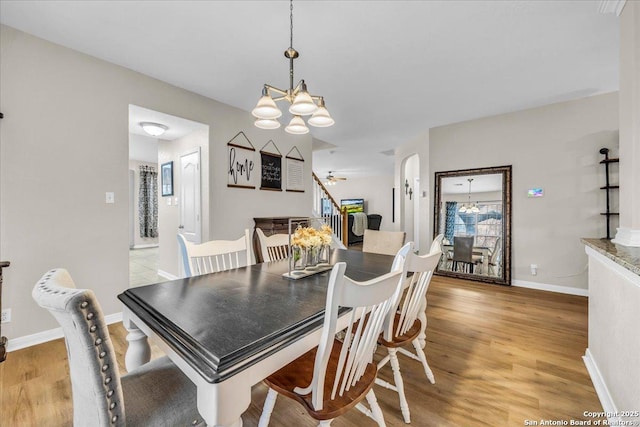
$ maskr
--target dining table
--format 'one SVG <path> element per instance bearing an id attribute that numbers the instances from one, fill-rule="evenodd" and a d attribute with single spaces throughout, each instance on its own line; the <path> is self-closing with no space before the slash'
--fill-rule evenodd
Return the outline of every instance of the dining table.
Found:
<path id="1" fill-rule="evenodd" d="M 197 387 L 197 408 L 208 426 L 242 427 L 242 413 L 246 411 L 251 401 L 251 387 L 311 349 L 318 344 L 323 323 L 330 270 L 297 279 L 283 277 L 289 270 L 289 260 L 285 260 L 256 264 L 221 272 L 173 280 L 129 289 L 117 296 L 123 304 L 123 323 L 128 332 L 128 346 L 125 358 L 126 369 L 130 371 L 150 361 L 149 337 Z M 333 248 L 329 263 L 346 262 L 345 275 L 356 281 L 367 281 L 389 272 L 393 261 L 393 256 Z M 347 327 L 348 316 L 344 315 L 340 317 L 341 327 Z"/>

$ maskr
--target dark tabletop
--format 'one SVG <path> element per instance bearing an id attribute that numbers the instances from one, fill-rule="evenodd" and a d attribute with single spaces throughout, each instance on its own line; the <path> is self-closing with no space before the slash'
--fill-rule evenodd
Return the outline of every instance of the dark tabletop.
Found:
<path id="1" fill-rule="evenodd" d="M 254 265 L 227 271 L 128 289 L 117 297 L 209 382 L 220 382 L 274 352 L 322 326 L 329 271 L 297 280 L 282 277 L 288 270 L 288 260 Z M 393 260 L 392 256 L 345 250 L 333 250 L 331 264 L 342 261 L 347 263 L 346 276 L 358 281 L 368 280 L 389 272 Z M 267 349 L 271 349 L 246 365 L 239 363 Z"/>

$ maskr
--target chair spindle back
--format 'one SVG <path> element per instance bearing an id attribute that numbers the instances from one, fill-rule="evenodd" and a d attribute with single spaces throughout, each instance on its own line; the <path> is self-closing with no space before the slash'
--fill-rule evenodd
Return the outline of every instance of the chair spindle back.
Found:
<path id="1" fill-rule="evenodd" d="M 246 228 L 244 236 L 236 240 L 216 240 L 205 242 L 201 244 L 195 244 L 186 240 L 183 235 L 179 234 L 177 236 L 182 255 L 186 277 L 217 272 L 253 264 L 249 230 Z"/>

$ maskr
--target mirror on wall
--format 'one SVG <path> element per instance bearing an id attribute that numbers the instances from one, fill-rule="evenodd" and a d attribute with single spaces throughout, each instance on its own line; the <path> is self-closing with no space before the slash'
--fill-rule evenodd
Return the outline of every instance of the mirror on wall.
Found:
<path id="1" fill-rule="evenodd" d="M 504 285 L 511 285 L 511 165 L 495 167 L 439 172 L 435 172 L 434 235 L 444 234 L 442 246 L 443 255 L 435 273 L 441 275 Z"/>

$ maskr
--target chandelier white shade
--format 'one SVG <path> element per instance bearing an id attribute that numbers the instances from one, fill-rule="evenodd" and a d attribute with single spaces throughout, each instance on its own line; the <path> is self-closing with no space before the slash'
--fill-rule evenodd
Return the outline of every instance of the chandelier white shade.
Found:
<path id="1" fill-rule="evenodd" d="M 269 120 L 276 119 L 282 116 L 282 112 L 277 106 L 275 102 L 267 92 L 266 87 L 263 90 L 263 96 L 259 100 L 256 106 L 252 111 L 253 116 L 260 119 L 265 119 Z"/>
<path id="2" fill-rule="evenodd" d="M 266 84 L 262 90 L 262 95 L 251 114 L 258 119 L 254 122 L 257 127 L 264 129 L 275 129 L 279 127 L 278 118 L 282 116 L 282 112 L 275 103 L 284 99 L 291 104 L 288 109 L 289 113 L 293 115 L 291 122 L 285 127 L 285 131 L 294 134 L 307 134 L 309 130 L 301 116 L 307 116 L 312 115 L 308 122 L 311 126 L 322 127 L 328 127 L 335 123 L 325 106 L 323 97 L 312 95 L 308 92 L 306 83 L 302 79 L 294 88 L 294 60 L 300 55 L 293 47 L 293 7 L 292 0 L 290 0 L 290 47 L 284 52 L 284 56 L 289 59 L 289 88 L 285 90 Z M 273 123 L 278 122 L 278 126 Z"/>
<path id="3" fill-rule="evenodd" d="M 334 121 L 327 110 L 324 106 L 324 101 L 321 97 L 318 107 L 311 117 L 308 121 L 309 124 L 316 127 L 327 127 L 333 125 Z"/>
<path id="4" fill-rule="evenodd" d="M 468 179 L 469 183 L 468 202 L 467 204 L 463 204 L 461 208 L 459 210 L 460 213 L 479 213 L 480 211 L 478 207 L 474 204 L 472 204 L 470 199 L 471 187 L 471 182 L 473 181 L 473 177 Z"/>
<path id="5" fill-rule="evenodd" d="M 306 125 L 304 121 L 300 116 L 296 115 L 291 120 L 288 126 L 285 127 L 285 131 L 291 134 L 299 135 L 308 133 L 309 129 Z"/>
<path id="6" fill-rule="evenodd" d="M 303 80 L 301 83 L 301 89 L 299 93 L 295 96 L 293 103 L 289 108 L 289 112 L 292 114 L 301 116 L 310 115 L 314 113 L 318 108 L 314 102 L 312 98 L 307 91 L 306 85 Z"/>
<path id="7" fill-rule="evenodd" d="M 141 122 L 140 125 L 145 132 L 150 135 L 155 137 L 160 136 L 169 128 L 165 125 L 160 124 L 151 122 Z"/>
<path id="8" fill-rule="evenodd" d="M 269 130 L 279 128 L 281 125 L 279 121 L 275 119 L 256 119 L 254 123 L 256 127 Z"/>

